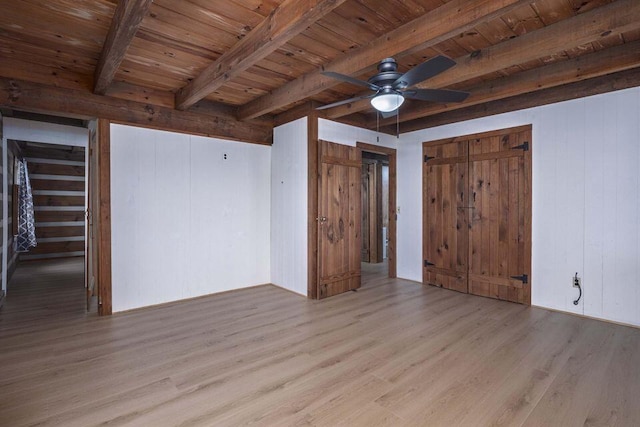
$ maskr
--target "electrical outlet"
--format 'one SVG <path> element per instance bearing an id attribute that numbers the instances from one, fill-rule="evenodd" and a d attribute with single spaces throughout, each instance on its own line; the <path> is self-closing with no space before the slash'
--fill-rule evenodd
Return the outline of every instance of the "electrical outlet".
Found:
<path id="1" fill-rule="evenodd" d="M 575 275 L 572 279 L 572 283 L 575 288 L 581 287 L 581 278 L 576 276 Z"/>

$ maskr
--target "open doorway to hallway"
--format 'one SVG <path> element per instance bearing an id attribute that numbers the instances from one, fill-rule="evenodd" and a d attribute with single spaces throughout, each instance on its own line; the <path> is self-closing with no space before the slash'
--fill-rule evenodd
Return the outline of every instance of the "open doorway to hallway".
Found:
<path id="1" fill-rule="evenodd" d="M 361 234 L 362 238 L 361 253 L 363 284 L 367 283 L 366 276 L 388 277 L 389 236 L 389 155 L 377 153 L 362 150 L 361 196 Z"/>
<path id="2" fill-rule="evenodd" d="M 374 283 L 376 278 L 396 278 L 396 251 L 397 195 L 396 183 L 397 169 L 397 154 L 396 149 L 357 141 L 356 145 L 361 153 L 362 170 L 361 189 L 361 231 L 363 239 L 361 250 L 361 276 L 363 285 Z"/>
<path id="3" fill-rule="evenodd" d="M 3 188 L 5 203 L 3 210 L 6 227 L 4 231 L 3 286 L 6 291 L 4 313 L 21 313 L 40 316 L 68 313 L 84 314 L 97 311 L 95 297 L 87 295 L 86 266 L 85 258 L 87 237 L 87 147 L 89 139 L 89 121 L 36 114 L 14 112 L 13 117 L 3 116 L 3 161 L 4 165 Z"/>

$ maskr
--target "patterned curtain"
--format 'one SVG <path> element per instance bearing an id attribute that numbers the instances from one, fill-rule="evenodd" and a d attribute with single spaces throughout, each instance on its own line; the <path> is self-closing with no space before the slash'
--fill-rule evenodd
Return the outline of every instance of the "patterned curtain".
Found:
<path id="1" fill-rule="evenodd" d="M 28 175 L 27 164 L 26 160 L 22 160 L 18 162 L 19 186 L 18 215 L 18 233 L 16 237 L 17 252 L 28 252 L 30 248 L 37 246 L 35 231 L 34 214 L 32 191 Z"/>

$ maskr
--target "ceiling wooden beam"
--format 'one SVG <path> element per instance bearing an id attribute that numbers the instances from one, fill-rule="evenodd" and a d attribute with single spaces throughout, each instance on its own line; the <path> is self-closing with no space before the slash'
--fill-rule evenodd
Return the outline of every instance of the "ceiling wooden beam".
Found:
<path id="1" fill-rule="evenodd" d="M 636 0 L 619 0 L 609 4 L 506 41 L 474 52 L 456 59 L 457 65 L 443 73 L 416 86 L 418 88 L 442 88 L 474 78 L 558 53 L 564 50 L 587 44 L 615 34 L 619 34 L 640 28 L 640 2 Z M 360 101 L 327 110 L 327 118 L 336 118 L 371 108 L 369 101 Z"/>
<path id="2" fill-rule="evenodd" d="M 321 71 L 331 71 L 349 75 L 359 74 L 375 68 L 375 64 L 386 57 L 411 53 L 426 49 L 472 28 L 480 23 L 497 17 L 531 1 L 524 0 L 453 0 L 382 36 L 359 48 L 349 52 L 326 65 L 322 69 L 306 74 L 239 108 L 238 117 L 243 120 L 257 117 L 321 92 L 340 83 L 321 74 Z"/>
<path id="3" fill-rule="evenodd" d="M 105 95 L 112 97 L 165 107 L 174 109 L 175 94 L 173 92 L 149 88 L 122 82 L 114 82 L 110 86 Z M 201 100 L 189 109 L 190 112 L 206 114 L 228 119 L 236 120 L 237 114 L 237 107 L 207 100 Z M 266 115 L 246 122 L 252 124 L 268 126 L 273 125 L 273 115 Z"/>
<path id="4" fill-rule="evenodd" d="M 416 102 L 412 104 L 414 108 L 402 111 L 399 118 L 401 122 L 408 121 L 427 116 L 501 99 L 601 76 L 633 68 L 640 67 L 640 40 L 606 49 L 564 61 L 555 63 L 529 70 L 506 77 L 483 83 L 467 89 L 471 94 L 465 102 L 461 103 L 441 104 Z M 385 126 L 394 124 L 397 118 L 382 119 L 381 124 Z"/>
<path id="5" fill-rule="evenodd" d="M 322 117 L 322 111 L 316 111 L 316 108 L 321 104 L 314 100 L 310 100 L 297 106 L 274 116 L 274 126 L 280 126 L 285 124 L 299 119 L 304 117 L 313 116 Z"/>
<path id="6" fill-rule="evenodd" d="M 94 93 L 99 94 L 105 94 L 115 75 L 137 31 L 153 0 L 120 0 L 116 8 L 94 75 Z"/>
<path id="7" fill-rule="evenodd" d="M 270 15 L 229 50 L 221 55 L 216 61 L 208 66 L 191 82 L 176 94 L 176 108 L 185 110 L 273 52 L 320 19 L 342 4 L 346 0 L 284 0 Z"/>
<path id="8" fill-rule="evenodd" d="M 451 111 L 429 116 L 403 123 L 401 127 L 402 133 L 410 132 L 448 124 L 461 122 L 478 118 L 521 110 L 554 103 L 640 86 L 640 68 L 634 68 L 629 70 L 538 91 Z M 395 130 L 395 126 L 387 126 L 383 128 L 389 132 Z"/>
<path id="9" fill-rule="evenodd" d="M 277 115 L 273 116 L 273 126 L 280 126 L 303 117 L 309 117 L 324 118 L 323 111 L 319 111 L 315 109 L 322 104 L 317 101 L 311 100 Z M 356 114 L 333 121 L 362 128 L 369 128 L 371 123 L 366 115 L 362 114 Z M 389 134 L 396 135 L 395 131 Z M 386 130 L 381 133 L 388 133 Z"/>
<path id="10" fill-rule="evenodd" d="M 88 92 L 50 86 L 18 80 L 0 77 L 0 106 L 36 112 L 59 113 L 106 119 L 116 122 L 144 127 L 180 132 L 260 144 L 270 144 L 272 139 L 272 126 L 262 126 L 202 113 L 185 112 L 151 104 L 99 95 Z"/>

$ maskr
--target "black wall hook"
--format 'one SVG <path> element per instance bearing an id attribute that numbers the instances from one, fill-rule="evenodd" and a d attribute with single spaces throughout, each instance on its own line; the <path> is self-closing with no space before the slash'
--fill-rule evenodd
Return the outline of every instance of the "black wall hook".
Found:
<path id="1" fill-rule="evenodd" d="M 578 277 L 578 273 L 576 271 L 574 278 L 574 287 L 578 287 L 579 291 L 579 295 L 577 299 L 573 301 L 574 306 L 575 305 L 578 305 L 580 298 L 581 300 L 582 292 L 579 279 Z"/>

